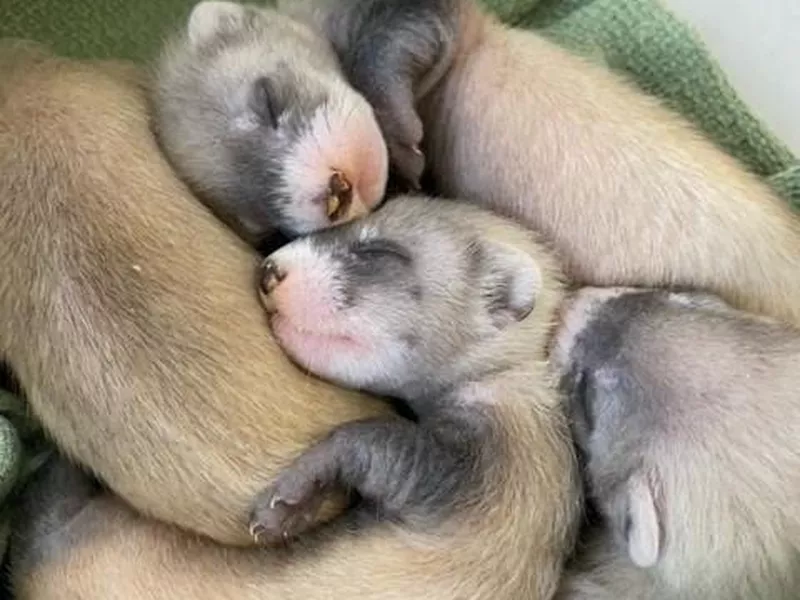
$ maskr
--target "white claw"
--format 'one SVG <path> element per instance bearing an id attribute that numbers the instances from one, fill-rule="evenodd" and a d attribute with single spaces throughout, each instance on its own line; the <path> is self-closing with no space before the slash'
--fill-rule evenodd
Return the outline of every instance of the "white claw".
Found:
<path id="1" fill-rule="evenodd" d="M 250 535 L 258 545 L 260 542 L 260 536 L 264 532 L 262 527 L 258 524 L 254 524 L 249 527 Z"/>

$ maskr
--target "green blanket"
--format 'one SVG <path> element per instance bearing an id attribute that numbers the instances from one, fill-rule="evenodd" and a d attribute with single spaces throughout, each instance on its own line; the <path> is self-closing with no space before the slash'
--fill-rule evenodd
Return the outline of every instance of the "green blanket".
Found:
<path id="1" fill-rule="evenodd" d="M 482 0 L 504 20 L 515 25 L 535 28 L 554 40 L 626 74 L 647 91 L 661 97 L 777 189 L 794 206 L 800 209 L 800 164 L 783 143 L 748 111 L 692 30 L 661 7 L 658 0 Z M 0 37 L 25 37 L 49 43 L 56 52 L 79 57 L 111 57 L 147 61 L 155 55 L 168 29 L 182 23 L 196 0 L 0 0 Z M 43 456 L 40 438 L 26 420 L 20 402 L 7 392 L 0 397 L 0 428 L 0 503 L 5 502 Z M 6 529 L 0 510 L 0 545 Z"/>

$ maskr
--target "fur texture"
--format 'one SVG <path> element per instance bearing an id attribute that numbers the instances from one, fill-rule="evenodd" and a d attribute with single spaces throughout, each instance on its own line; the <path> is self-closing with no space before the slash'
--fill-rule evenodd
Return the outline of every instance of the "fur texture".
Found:
<path id="1" fill-rule="evenodd" d="M 389 419 L 361 420 L 336 429 L 287 467 L 256 504 L 257 532 L 278 538 L 303 533 L 303 512 L 313 506 L 315 495 L 348 485 L 360 493 L 362 504 L 344 519 L 304 534 L 284 551 L 227 550 L 184 536 L 172 528 L 139 518 L 110 496 L 88 499 L 83 515 L 36 542 L 51 547 L 48 561 L 25 562 L 25 552 L 17 559 L 16 588 L 23 599 L 147 597 L 152 598 L 308 598 L 355 597 L 365 599 L 508 600 L 552 598 L 572 544 L 581 504 L 578 470 L 561 401 L 547 375 L 545 342 L 562 295 L 556 265 L 530 233 L 498 217 L 466 205 L 443 200 L 399 198 L 361 220 L 299 240 L 273 254 L 266 273 L 283 272 L 280 283 L 268 285 L 274 333 L 295 360 L 330 380 L 405 397 L 417 414 L 417 422 Z M 29 546 L 23 531 L 38 532 L 36 517 L 23 526 L 22 549 Z M 340 330 L 352 318 L 349 340 L 342 340 Z"/>
<path id="2" fill-rule="evenodd" d="M 572 54 L 533 32 L 508 28 L 489 16 L 472 0 L 286 0 L 284 9 L 315 26 L 331 39 L 352 83 L 374 105 L 389 145 L 421 138 L 435 192 L 468 200 L 510 216 L 545 235 L 560 253 L 569 277 L 588 285 L 681 286 L 715 292 L 739 308 L 770 315 L 800 325 L 800 224 L 788 207 L 762 182 L 690 126 L 688 122 L 607 69 Z"/>
<path id="3" fill-rule="evenodd" d="M 569 400 L 575 438 L 585 463 L 589 497 L 604 518 L 596 539 L 579 557 L 562 597 L 575 599 L 630 598 L 741 600 L 754 598 L 795 599 L 800 585 L 800 457 L 800 396 L 796 366 L 800 357 L 800 332 L 772 319 L 738 311 L 714 296 L 635 289 L 589 289 L 581 291 L 569 304 L 552 353 Z"/>
<path id="4" fill-rule="evenodd" d="M 381 201 L 387 184 L 388 162 L 386 145 L 370 104 L 345 81 L 334 52 L 327 40 L 305 25 L 267 8 L 220 1 L 201 1 L 194 7 L 186 25 L 169 40 L 156 67 L 153 99 L 159 139 L 171 162 L 201 198 L 239 234 L 256 245 L 277 229 L 288 235 L 302 234 L 360 217 Z"/>
<path id="5" fill-rule="evenodd" d="M 269 336 L 253 278 L 259 259 L 186 190 L 162 156 L 150 131 L 143 78 L 133 66 L 71 61 L 54 57 L 42 49 L 5 41 L 0 50 L 0 258 L 5 273 L 0 285 L 0 312 L 4 325 L 0 341 L 0 358 L 8 362 L 21 384 L 31 408 L 57 444 L 140 511 L 228 543 L 251 544 L 246 522 L 253 497 L 296 452 L 340 422 L 387 413 L 382 403 L 320 382 L 298 371 Z"/>

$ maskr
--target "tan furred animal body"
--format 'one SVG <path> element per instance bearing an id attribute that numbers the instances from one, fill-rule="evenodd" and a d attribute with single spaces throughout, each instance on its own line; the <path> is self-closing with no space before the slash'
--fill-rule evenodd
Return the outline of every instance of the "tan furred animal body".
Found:
<path id="1" fill-rule="evenodd" d="M 583 531 L 578 551 L 571 559 L 554 600 L 666 600 L 671 597 L 658 589 L 647 570 L 636 566 L 630 559 L 626 552 L 621 551 L 616 542 L 605 527 L 593 524 Z M 687 595 L 683 600 L 692 600 L 695 596 Z"/>
<path id="2" fill-rule="evenodd" d="M 741 309 L 770 315 L 800 326 L 800 221 L 768 187 L 681 118 L 613 72 L 567 51 L 536 33 L 504 26 L 471 0 L 287 0 L 281 8 L 317 26 L 333 41 L 350 82 L 374 105 L 390 150 L 422 144 L 436 193 L 466 199 L 514 218 L 545 235 L 556 246 L 570 278 L 588 285 L 675 286 L 713 291 Z M 410 163 L 403 152 L 395 150 L 390 158 L 414 180 L 422 163 Z"/>
<path id="3" fill-rule="evenodd" d="M 252 545 L 246 524 L 252 499 L 297 452 L 341 421 L 387 413 L 382 402 L 323 383 L 298 371 L 270 337 L 256 290 L 257 257 L 188 192 L 164 159 L 149 128 L 146 93 L 139 73 L 131 66 L 66 60 L 27 44 L 4 42 L 0 51 L 0 258 L 5 273 L 0 285 L 0 311 L 4 325 L 0 341 L 0 357 L 8 362 L 19 380 L 34 414 L 64 452 L 99 475 L 112 489 L 141 512 L 227 543 Z"/>
<path id="4" fill-rule="evenodd" d="M 147 598 L 257 599 L 354 597 L 366 600 L 508 600 L 552 598 L 571 550 L 582 506 L 578 470 L 561 401 L 548 376 L 544 343 L 562 295 L 555 263 L 526 229 L 465 203 L 408 197 L 395 199 L 363 219 L 295 241 L 270 256 L 265 274 L 281 273 L 280 282 L 264 294 L 275 334 L 295 360 L 327 378 L 371 390 L 391 390 L 411 404 L 419 421 L 367 419 L 337 427 L 282 472 L 256 504 L 257 531 L 277 538 L 303 532 L 303 514 L 317 492 L 336 491 L 335 482 L 355 488 L 363 500 L 346 518 L 306 533 L 285 550 L 225 550 L 134 514 L 108 494 L 92 497 L 85 483 L 71 486 L 56 477 L 32 492 L 15 555 L 14 586 L 21 600 Z"/>
<path id="5" fill-rule="evenodd" d="M 560 595 L 560 600 L 701 600 L 795 599 L 800 589 L 800 387 L 797 366 L 800 356 L 800 330 L 770 318 L 739 311 L 712 295 L 623 288 L 586 288 L 565 305 L 563 324 L 556 336 L 552 357 L 562 377 L 575 439 L 586 466 L 587 495 L 602 517 L 587 548 L 580 552 Z"/>

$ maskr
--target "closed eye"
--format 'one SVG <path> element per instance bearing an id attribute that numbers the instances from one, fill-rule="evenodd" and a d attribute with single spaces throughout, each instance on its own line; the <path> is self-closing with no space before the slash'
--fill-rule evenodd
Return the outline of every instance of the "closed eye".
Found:
<path id="1" fill-rule="evenodd" d="M 590 377 L 592 376 L 588 369 L 583 369 L 576 372 L 571 392 L 572 400 L 578 415 L 582 418 L 588 434 L 590 434 L 594 431 L 596 424 L 596 417 L 593 402 L 593 397 L 594 391 L 591 384 Z"/>
<path id="2" fill-rule="evenodd" d="M 276 85 L 269 77 L 259 77 L 253 85 L 251 100 L 251 107 L 263 124 L 277 130 L 279 124 L 279 119 L 284 110 L 279 101 Z"/>
<path id="3" fill-rule="evenodd" d="M 375 239 L 355 242 L 351 248 L 352 252 L 363 258 L 391 257 L 398 259 L 407 264 L 412 263 L 412 257 L 408 251 L 401 245 L 390 240 L 377 238 Z"/>

